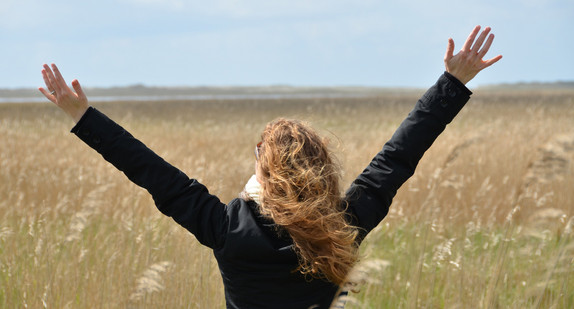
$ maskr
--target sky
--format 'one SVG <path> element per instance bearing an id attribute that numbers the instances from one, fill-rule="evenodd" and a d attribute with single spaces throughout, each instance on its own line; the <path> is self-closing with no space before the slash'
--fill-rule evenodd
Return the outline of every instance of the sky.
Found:
<path id="1" fill-rule="evenodd" d="M 502 54 L 504 59 L 481 73 L 470 83 L 469 87 L 501 83 L 574 81 L 574 0 L 489 0 L 483 1 L 421 0 L 399 1 L 371 0 L 134 0 L 0 0 L 0 42 L 2 56 L 0 62 L 0 88 L 42 87 L 40 70 L 43 63 L 57 63 L 68 82 L 77 77 L 84 87 L 126 86 L 140 84 L 151 86 L 245 86 L 276 85 L 309 86 L 366 86 L 427 88 L 444 70 L 443 58 L 449 36 L 455 40 L 455 51 L 459 50 L 474 25 L 491 26 L 496 37 L 487 58 Z"/>

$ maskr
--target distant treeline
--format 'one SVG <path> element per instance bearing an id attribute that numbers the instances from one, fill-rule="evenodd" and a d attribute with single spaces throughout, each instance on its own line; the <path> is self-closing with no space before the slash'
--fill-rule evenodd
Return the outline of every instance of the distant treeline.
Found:
<path id="1" fill-rule="evenodd" d="M 282 85 L 260 86 L 241 86 L 217 87 L 205 86 L 183 87 L 155 87 L 138 84 L 129 86 L 102 88 L 86 88 L 86 93 L 90 96 L 180 96 L 207 95 L 256 95 L 260 94 L 265 95 L 273 94 L 280 95 L 319 95 L 323 94 L 336 95 L 371 95 L 388 94 L 419 93 L 425 89 L 411 88 L 372 87 L 352 86 L 320 87 L 309 87 Z M 480 89 L 493 90 L 531 90 L 574 89 L 574 81 L 568 82 L 541 83 L 539 82 L 488 85 L 479 87 Z M 42 97 L 37 89 L 30 88 L 0 89 L 0 98 L 27 98 Z"/>
<path id="2" fill-rule="evenodd" d="M 574 89 L 574 81 L 560 81 L 556 82 L 548 83 L 536 82 L 532 82 L 510 83 L 505 83 L 492 85 L 482 86 L 479 88 L 484 89 L 516 89 L 514 90 L 523 89 L 535 90 L 540 89 L 549 89 L 547 90 L 556 89 Z"/>
<path id="3" fill-rule="evenodd" d="M 324 87 L 310 87 L 279 85 L 267 86 L 244 86 L 214 87 L 206 86 L 184 87 L 157 87 L 141 85 L 134 85 L 130 86 L 102 88 L 86 88 L 86 93 L 90 96 L 181 96 L 208 95 L 256 95 L 260 94 L 265 95 L 302 95 L 306 94 L 313 95 L 327 94 L 336 95 L 371 95 L 395 93 L 405 93 L 420 92 L 422 89 L 412 88 L 396 88 L 374 87 L 350 86 Z M 21 97 L 36 97 L 42 95 L 35 89 L 22 88 L 20 89 L 0 89 L 0 97 L 8 98 Z"/>

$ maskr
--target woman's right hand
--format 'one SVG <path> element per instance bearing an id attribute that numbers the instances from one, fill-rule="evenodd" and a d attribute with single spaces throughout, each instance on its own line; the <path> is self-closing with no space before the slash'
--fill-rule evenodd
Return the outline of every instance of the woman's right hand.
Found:
<path id="1" fill-rule="evenodd" d="M 55 104 L 70 116 L 73 118 L 76 123 L 80 120 L 89 107 L 87 98 L 80 85 L 77 79 L 72 81 L 72 86 L 75 92 L 70 89 L 55 64 L 52 64 L 52 69 L 46 64 L 43 65 L 42 75 L 47 89 L 40 87 L 39 90 L 46 98 Z"/>
<path id="2" fill-rule="evenodd" d="M 486 61 L 482 59 L 488 51 L 494 38 L 493 34 L 488 35 L 491 29 L 490 27 L 486 27 L 475 42 L 475 39 L 480 29 L 480 26 L 476 26 L 470 34 L 461 50 L 455 55 L 453 55 L 454 47 L 454 42 L 452 38 L 449 37 L 447 49 L 444 60 L 446 71 L 465 84 L 469 82 L 473 78 L 482 70 L 499 61 L 502 57 L 502 55 L 496 56 Z"/>

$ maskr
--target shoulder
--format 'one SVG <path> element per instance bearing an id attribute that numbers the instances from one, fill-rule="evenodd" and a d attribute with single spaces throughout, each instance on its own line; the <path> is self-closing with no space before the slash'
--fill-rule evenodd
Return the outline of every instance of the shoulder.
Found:
<path id="1" fill-rule="evenodd" d="M 228 235 L 232 233 L 236 232 L 241 229 L 247 229 L 252 228 L 257 225 L 256 222 L 256 215 L 253 210 L 256 205 L 253 201 L 247 201 L 241 198 L 235 198 L 226 205 L 225 210 L 227 222 L 226 231 Z"/>
<path id="2" fill-rule="evenodd" d="M 235 259 L 266 260 L 262 257 L 282 256 L 286 252 L 291 250 L 292 240 L 288 237 L 279 235 L 280 228 L 270 219 L 260 214 L 258 205 L 253 201 L 247 201 L 240 198 L 232 200 L 226 207 L 227 217 L 227 231 L 225 242 L 217 252 L 217 256 Z"/>
<path id="3" fill-rule="evenodd" d="M 228 219 L 230 231 L 240 225 L 244 228 L 251 226 L 259 225 L 264 224 L 273 224 L 272 220 L 265 217 L 260 213 L 258 204 L 252 200 L 248 201 L 241 198 L 236 198 L 229 202 L 226 206 L 226 211 Z"/>

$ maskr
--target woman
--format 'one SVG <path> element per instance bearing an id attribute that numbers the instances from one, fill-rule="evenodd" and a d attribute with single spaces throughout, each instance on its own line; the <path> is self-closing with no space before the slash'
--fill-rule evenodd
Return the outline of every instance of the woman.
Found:
<path id="1" fill-rule="evenodd" d="M 464 85 L 480 71 L 501 59 L 501 55 L 482 61 L 494 38 L 488 27 L 479 35 L 480 25 L 473 30 L 459 53 L 454 56 L 454 42 L 450 38 L 444 60 L 446 71 L 423 96 L 392 137 L 344 195 L 339 192 L 339 171 L 332 161 L 324 141 L 308 126 L 298 121 L 279 119 L 267 125 L 256 148 L 256 176 L 250 180 L 241 196 L 225 205 L 201 184 L 166 162 L 117 124 L 89 105 L 86 97 L 77 79 L 72 82 L 73 92 L 66 84 L 57 67 L 45 65 L 42 74 L 47 88 L 38 88 L 45 96 L 73 118 L 77 123 L 71 131 L 125 174 L 132 181 L 150 192 L 159 210 L 193 233 L 201 243 L 213 249 L 224 281 L 227 308 L 328 308 L 357 260 L 357 249 L 362 240 L 385 216 L 397 190 L 413 173 L 422 155 L 467 102 L 471 93 Z"/>

